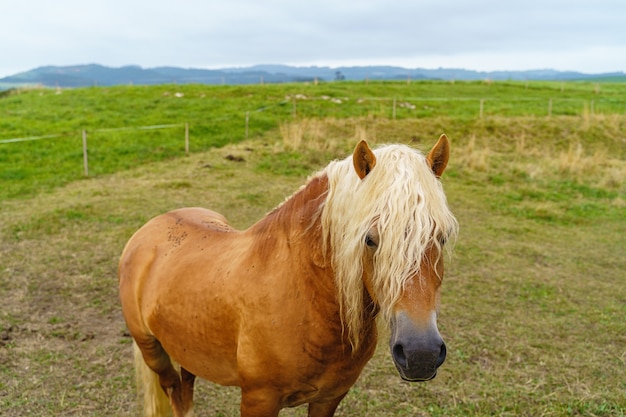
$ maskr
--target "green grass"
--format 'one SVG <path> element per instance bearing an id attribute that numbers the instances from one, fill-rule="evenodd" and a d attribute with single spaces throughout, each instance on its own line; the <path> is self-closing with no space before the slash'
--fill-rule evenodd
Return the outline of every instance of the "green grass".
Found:
<path id="1" fill-rule="evenodd" d="M 443 180 L 451 208 L 461 224 L 461 233 L 446 267 L 438 325 L 448 345 L 448 357 L 434 381 L 414 385 L 402 381 L 393 367 L 384 332 L 377 353 L 339 409 L 337 416 L 626 416 L 626 288 L 623 281 L 626 268 L 626 149 L 623 142 L 626 121 L 623 115 L 538 115 L 490 116 L 480 120 L 473 115 L 387 118 L 388 108 L 372 110 L 373 114 L 334 114 L 329 119 L 300 113 L 292 120 L 289 105 L 245 142 L 239 136 L 221 144 L 218 130 L 191 137 L 207 143 L 208 150 L 195 149 L 183 158 L 178 136 L 178 150 L 142 159 L 118 140 L 118 163 L 107 148 L 102 168 L 86 180 L 79 173 L 54 183 L 55 166 L 33 178 L 32 172 L 2 183 L 0 214 L 0 408 L 6 416 L 78 414 L 88 416 L 136 416 L 130 340 L 121 316 L 117 293 L 116 262 L 129 236 L 152 216 L 183 206 L 205 206 L 225 214 L 237 228 L 247 227 L 297 189 L 310 173 L 334 159 L 348 154 L 358 139 L 366 136 L 371 143 L 405 142 L 426 151 L 443 131 L 452 140 L 452 156 Z M 476 88 L 476 96 L 491 88 L 526 90 L 525 84 L 432 83 L 416 86 L 397 83 L 363 84 L 339 83 L 334 85 L 229 87 L 214 89 L 227 102 L 243 104 L 250 93 L 266 95 L 253 106 L 280 99 L 299 88 L 352 97 L 403 88 Z M 196 395 L 197 415 L 238 416 L 239 391 L 199 381 Z M 105 95 L 105 89 L 68 90 L 80 103 L 82 94 Z M 528 89 L 560 91 L 560 84 L 530 84 Z M 32 108 L 31 120 L 44 119 L 51 109 Z M 305 416 L 304 407 L 283 411 L 283 416 Z M 583 95 L 592 84 L 566 84 L 566 90 L 580 88 Z M 121 87 L 138 93 L 137 101 L 151 88 Z M 33 155 L 48 141 L 31 142 Z M 103 140 L 113 144 L 114 135 L 97 133 Z M 184 120 L 173 117 L 157 123 L 178 123 Z M 63 161 L 53 147 L 49 159 Z M 158 97 L 174 87 L 158 87 Z M 113 115 L 110 120 L 143 115 Z M 12 195 L 3 188 L 10 183 L 15 189 Z M 83 164 L 79 150 L 77 163 L 79 172 Z M 220 114 L 207 112 L 206 118 L 218 118 Z M 170 143 L 165 129 L 160 140 Z M 94 98 L 95 106 L 109 105 Z M 39 100 L 37 92 L 29 100 Z"/>
<path id="2" fill-rule="evenodd" d="M 198 152 L 240 141 L 246 138 L 246 113 L 248 117 L 248 138 L 258 137 L 295 117 L 299 119 L 322 119 L 326 118 L 372 120 L 393 118 L 395 101 L 395 120 L 429 119 L 441 117 L 453 120 L 464 130 L 472 129 L 479 115 L 480 101 L 483 100 L 483 117 L 487 120 L 494 117 L 547 117 L 549 103 L 552 99 L 552 116 L 582 116 L 588 120 L 599 115 L 624 114 L 626 110 L 626 85 L 618 83 L 596 84 L 591 83 L 509 82 L 411 82 L 378 82 L 374 83 L 346 83 L 239 86 L 172 85 L 147 87 L 135 86 L 58 90 L 46 89 L 16 90 L 0 96 L 0 199 L 31 195 L 41 191 L 47 191 L 83 177 L 82 130 L 88 132 L 89 176 L 113 173 L 142 164 L 184 155 L 184 123 L 190 124 L 190 152 Z M 156 125 L 176 125 L 163 129 L 139 130 L 135 128 Z M 43 137 L 42 139 L 23 142 L 1 143 L 11 139 Z"/>

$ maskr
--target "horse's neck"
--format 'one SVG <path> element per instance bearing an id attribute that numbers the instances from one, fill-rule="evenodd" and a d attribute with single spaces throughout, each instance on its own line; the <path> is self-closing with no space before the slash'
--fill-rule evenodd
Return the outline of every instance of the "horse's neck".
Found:
<path id="1" fill-rule="evenodd" d="M 251 228 L 261 241 L 271 235 L 278 236 L 289 240 L 290 256 L 306 257 L 316 268 L 315 274 L 304 274 L 310 281 L 311 285 L 330 296 L 327 300 L 333 303 L 338 315 L 339 308 L 336 283 L 331 265 L 331 254 L 324 252 L 323 235 L 321 224 L 321 214 L 320 209 L 326 198 L 328 190 L 328 179 L 326 175 L 320 175 L 310 180 L 307 185 L 300 190 Z M 369 358 L 373 352 L 377 338 L 376 324 L 375 320 L 378 313 L 378 308 L 363 286 L 364 296 L 363 325 L 361 339 L 369 342 L 363 344 L 357 354 Z M 342 342 L 347 346 L 351 345 L 346 334 L 343 330 L 340 337 L 346 339 Z"/>
<path id="2" fill-rule="evenodd" d="M 323 202 L 328 188 L 328 181 L 326 176 L 312 178 L 307 184 L 251 227 L 258 232 L 274 228 L 292 228 L 296 231 L 307 226 L 317 216 L 317 212 L 320 206 Z"/>
<path id="3" fill-rule="evenodd" d="M 277 209 L 281 214 L 285 224 L 289 224 L 297 229 L 310 229 L 314 221 L 318 226 L 320 221 L 319 210 L 326 197 L 328 189 L 328 179 L 326 175 L 321 175 L 313 178 L 300 190 L 291 197 L 281 206 Z"/>
<path id="4" fill-rule="evenodd" d="M 324 203 L 328 189 L 328 178 L 324 175 L 319 175 L 311 179 L 306 185 L 249 229 L 253 233 L 261 238 L 270 236 L 288 239 L 291 245 L 301 244 L 305 245 L 305 249 L 318 266 L 322 266 L 322 260 L 326 258 L 323 253 L 322 235 L 320 213 L 320 207 Z"/>

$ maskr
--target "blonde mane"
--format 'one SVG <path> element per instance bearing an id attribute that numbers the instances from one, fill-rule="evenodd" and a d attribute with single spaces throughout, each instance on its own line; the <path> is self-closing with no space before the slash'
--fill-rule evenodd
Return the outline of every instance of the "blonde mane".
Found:
<path id="1" fill-rule="evenodd" d="M 321 209 L 321 221 L 325 249 L 331 248 L 332 257 L 331 261 L 336 277 L 341 315 L 345 330 L 355 351 L 359 347 L 363 326 L 364 297 L 363 266 L 366 233 L 376 224 L 380 238 L 374 258 L 373 291 L 384 318 L 389 319 L 408 279 L 418 274 L 422 258 L 429 245 L 441 245 L 442 239 L 454 238 L 458 228 L 456 220 L 450 211 L 440 182 L 433 173 L 423 154 L 405 145 L 387 145 L 374 150 L 377 164 L 363 180 L 358 177 L 352 165 L 352 158 L 332 162 L 320 173 L 328 176 L 328 195 Z"/>

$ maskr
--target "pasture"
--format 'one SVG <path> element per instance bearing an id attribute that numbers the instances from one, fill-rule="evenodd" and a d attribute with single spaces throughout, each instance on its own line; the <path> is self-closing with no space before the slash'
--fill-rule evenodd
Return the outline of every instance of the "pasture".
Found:
<path id="1" fill-rule="evenodd" d="M 121 316 L 117 292 L 116 262 L 129 236 L 152 216 L 183 206 L 204 206 L 225 214 L 236 228 L 246 228 L 298 189 L 307 176 L 334 158 L 347 156 L 359 139 L 367 138 L 371 145 L 402 141 L 427 152 L 441 132 L 447 134 L 452 144 L 450 164 L 442 179 L 451 208 L 462 228 L 453 252 L 447 259 L 438 324 L 448 347 L 448 358 L 433 381 L 417 384 L 402 382 L 393 366 L 384 329 L 376 355 L 339 408 L 340 416 L 571 416 L 618 416 L 626 414 L 626 195 L 626 117 L 622 114 L 597 114 L 598 91 L 586 84 L 541 84 L 530 103 L 561 93 L 580 102 L 579 113 L 558 112 L 554 101 L 551 116 L 535 114 L 527 107 L 511 107 L 502 114 L 478 116 L 477 102 L 482 96 L 500 103 L 527 90 L 525 84 L 429 83 L 373 85 L 344 83 L 316 86 L 180 87 L 193 102 L 184 106 L 162 93 L 173 91 L 179 86 L 77 90 L 56 94 L 35 91 L 0 99 L 2 138 L 132 125 L 191 122 L 195 149 L 185 157 L 179 140 L 166 131 L 139 135 L 143 144 L 130 146 L 134 133 L 99 134 L 103 144 L 100 165 L 93 177 L 82 179 L 80 147 L 65 146 L 74 136 L 52 142 L 32 141 L 15 152 L 17 144 L 0 145 L 2 169 L 0 203 L 0 414 L 10 416 L 51 415 L 103 416 L 137 416 L 131 342 Z M 196 415 L 238 416 L 239 391 L 198 381 L 196 395 Z M 445 105 L 398 109 L 394 119 L 389 101 L 371 100 L 371 107 L 359 107 L 358 96 L 374 97 L 384 92 L 385 96 L 460 96 L 471 98 L 446 112 Z M 305 89 L 307 97 L 350 97 L 349 106 L 318 99 L 309 110 L 298 102 L 295 117 L 291 100 L 252 115 L 248 140 L 244 139 L 242 114 Z M 623 94 L 623 84 L 606 87 L 610 101 Z M 303 416 L 307 410 L 298 407 L 280 415 Z M 582 104 L 596 98 L 595 114 Z M 233 121 L 201 124 L 201 119 Z"/>

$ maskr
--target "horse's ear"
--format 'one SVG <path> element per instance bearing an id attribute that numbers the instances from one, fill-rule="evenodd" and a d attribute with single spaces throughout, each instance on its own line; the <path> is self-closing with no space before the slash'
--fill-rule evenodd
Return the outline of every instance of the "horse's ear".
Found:
<path id="1" fill-rule="evenodd" d="M 376 158 L 373 152 L 370 148 L 365 140 L 361 140 L 357 145 L 354 151 L 353 156 L 353 164 L 355 169 L 358 176 L 362 179 L 373 169 L 376 164 Z"/>
<path id="2" fill-rule="evenodd" d="M 450 146 L 449 141 L 446 135 L 442 134 L 437 142 L 433 147 L 427 156 L 427 161 L 436 177 L 439 178 L 443 173 L 447 165 L 449 157 L 450 151 Z"/>

